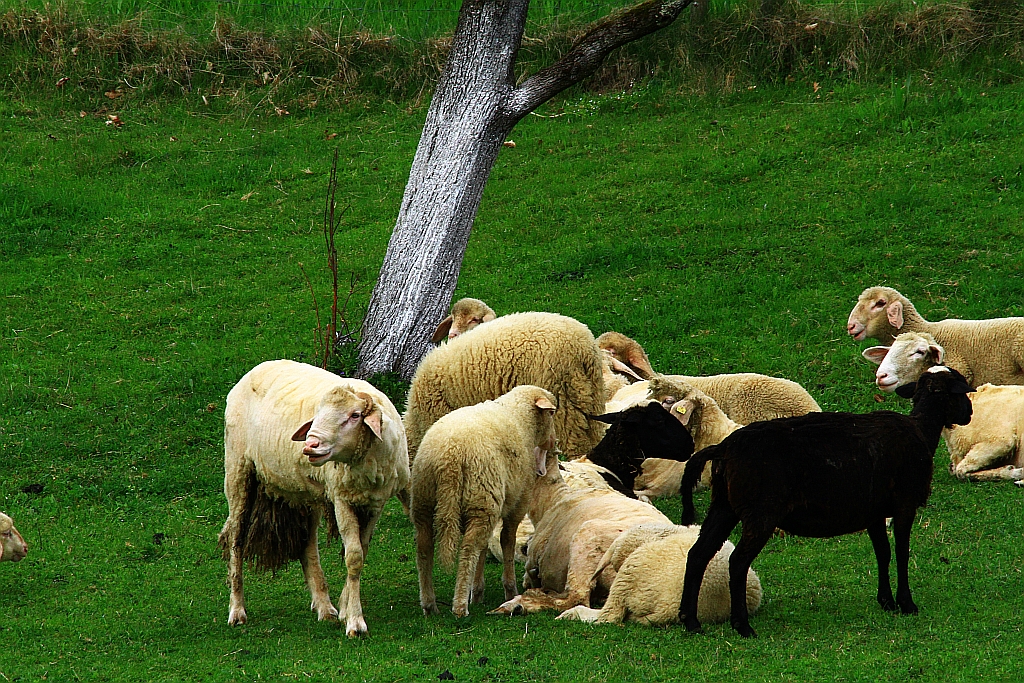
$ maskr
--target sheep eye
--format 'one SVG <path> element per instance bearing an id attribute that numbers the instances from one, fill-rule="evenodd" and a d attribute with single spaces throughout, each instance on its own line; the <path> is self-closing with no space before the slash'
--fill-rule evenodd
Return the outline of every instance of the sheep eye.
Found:
<path id="1" fill-rule="evenodd" d="M 362 418 L 362 414 L 360 412 L 356 411 L 357 412 L 353 412 L 349 418 L 354 420 Z"/>
<path id="2" fill-rule="evenodd" d="M 880 308 L 884 306 L 885 304 L 885 300 L 883 299 L 879 299 L 874 305 L 875 308 Z"/>
<path id="3" fill-rule="evenodd" d="M 677 402 L 678 399 L 674 398 L 676 397 L 666 397 L 662 399 L 662 403 L 666 405 L 671 405 Z"/>
<path id="4" fill-rule="evenodd" d="M 1 534 L 4 538 L 11 538 L 13 535 L 11 531 L 6 531 Z"/>

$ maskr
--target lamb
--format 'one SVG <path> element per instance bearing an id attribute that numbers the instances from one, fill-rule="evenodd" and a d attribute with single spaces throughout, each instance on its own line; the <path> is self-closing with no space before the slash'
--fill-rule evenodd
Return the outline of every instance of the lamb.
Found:
<path id="1" fill-rule="evenodd" d="M 604 606 L 599 610 L 577 605 L 556 618 L 598 623 L 620 623 L 626 620 L 649 625 L 677 623 L 687 556 L 699 533 L 699 526 L 654 527 L 639 525 L 622 533 L 611 546 L 602 560 L 602 566 L 607 562 L 618 569 Z M 698 596 L 698 617 L 702 622 L 723 623 L 730 615 L 729 558 L 734 548 L 728 540 L 710 562 Z M 762 586 L 756 574 L 748 569 L 746 585 L 746 603 L 748 612 L 756 612 L 762 600 Z"/>
<path id="2" fill-rule="evenodd" d="M 951 457 L 950 470 L 955 477 L 976 481 L 1012 480 L 1019 483 L 1024 479 L 1024 387 L 984 384 L 972 395 L 973 415 L 970 424 L 944 430 L 943 436 Z M 876 384 L 884 391 L 891 391 L 917 379 L 930 368 L 941 364 L 944 358 L 944 350 L 930 335 L 919 333 L 903 333 L 896 338 L 891 347 L 877 346 L 863 351 L 864 356 L 880 365 L 876 374 Z"/>
<path id="3" fill-rule="evenodd" d="M 605 426 L 586 417 L 603 413 L 604 397 L 602 355 L 587 327 L 574 319 L 555 314 L 533 312 L 504 315 L 430 351 L 421 362 L 412 381 L 404 417 L 411 459 L 413 459 L 425 432 L 437 419 L 458 408 L 497 398 L 516 386 L 526 384 L 539 386 L 551 392 L 557 399 L 558 410 L 555 417 L 556 435 L 563 451 L 570 454 L 586 454 L 600 440 Z"/>
<path id="4" fill-rule="evenodd" d="M 610 576 L 603 573 L 594 579 L 594 572 L 609 545 L 626 529 L 638 523 L 671 525 L 667 517 L 653 506 L 624 496 L 606 488 L 583 490 L 570 489 L 562 478 L 556 455 L 552 452 L 548 453 L 547 474 L 536 481 L 528 515 L 537 529 L 528 546 L 528 553 L 523 594 L 507 601 L 490 613 L 495 614 L 530 613 L 546 609 L 554 609 L 560 612 L 577 605 L 589 605 L 591 599 L 607 592 L 611 584 Z"/>
<path id="5" fill-rule="evenodd" d="M 4 513 L 0 512 L 0 562 L 5 561 L 17 562 L 23 559 L 27 556 L 28 546 L 19 532 L 14 526 L 13 521 L 9 516 Z"/>
<path id="6" fill-rule="evenodd" d="M 229 564 L 230 602 L 228 622 L 231 626 L 247 622 L 242 585 L 242 567 L 245 560 L 262 569 L 276 570 L 294 558 L 300 561 L 318 619 L 344 619 L 349 638 L 367 633 L 360 600 L 360 578 L 370 540 L 385 502 L 395 493 L 408 487 L 410 475 L 405 434 L 397 411 L 384 394 L 365 381 L 340 377 L 316 367 L 287 360 L 264 361 L 244 376 L 228 394 L 225 415 L 225 493 L 230 511 L 218 541 Z M 336 609 L 332 606 L 318 554 L 318 524 L 326 512 L 329 535 L 339 534 L 343 540 L 347 577 Z"/>
<path id="7" fill-rule="evenodd" d="M 917 509 L 926 503 L 930 493 L 934 454 L 943 426 L 970 423 L 972 411 L 968 384 L 960 372 L 941 366 L 930 369 L 914 384 L 899 388 L 900 395 L 913 395 L 914 408 L 908 417 L 888 410 L 865 414 L 821 413 L 751 424 L 733 433 L 721 443 L 694 455 L 687 466 L 682 487 L 694 484 L 708 460 L 712 462 L 712 500 L 698 539 L 689 553 L 679 614 L 688 631 L 701 630 L 696 604 L 704 570 L 737 523 L 742 522 L 742 536 L 730 559 L 731 624 L 743 637 L 754 637 L 744 599 L 748 567 L 777 528 L 800 536 L 827 537 L 867 530 L 875 552 L 879 575 L 877 600 L 884 610 L 917 613 L 908 582 L 909 540 Z M 891 557 L 885 520 L 893 517 L 897 567 L 897 593 L 894 601 L 887 571 Z M 684 508 L 683 524 L 693 523 L 693 503 Z"/>
<path id="8" fill-rule="evenodd" d="M 483 323 L 492 321 L 497 317 L 495 312 L 487 304 L 480 300 L 472 298 L 462 298 L 453 305 L 451 314 L 439 323 L 431 339 L 431 343 L 438 343 L 445 339 L 453 339 Z"/>
<path id="9" fill-rule="evenodd" d="M 437 538 L 441 563 L 450 569 L 458 556 L 458 569 L 451 611 L 458 617 L 469 616 L 469 603 L 483 600 L 483 568 L 488 539 L 497 522 L 502 520 L 501 543 L 503 562 L 502 580 L 506 601 L 518 594 L 513 563 L 517 530 L 526 513 L 535 479 L 545 474 L 547 453 L 554 449 L 554 395 L 536 386 L 525 385 L 516 387 L 495 400 L 460 408 L 440 418 L 426 433 L 412 469 L 411 514 L 415 530 L 421 607 L 426 615 L 438 613 L 433 582 L 434 549 Z"/>
<path id="10" fill-rule="evenodd" d="M 960 372 L 973 388 L 988 383 L 999 385 L 1024 385 L 1024 317 L 972 320 L 949 319 L 931 323 L 922 317 L 910 301 L 896 290 L 888 287 L 871 287 L 864 290 L 850 314 L 847 327 L 848 332 L 857 342 L 867 338 L 877 339 L 883 344 L 891 344 L 899 332 L 916 332 L 929 333 L 945 350 L 945 365 Z"/>

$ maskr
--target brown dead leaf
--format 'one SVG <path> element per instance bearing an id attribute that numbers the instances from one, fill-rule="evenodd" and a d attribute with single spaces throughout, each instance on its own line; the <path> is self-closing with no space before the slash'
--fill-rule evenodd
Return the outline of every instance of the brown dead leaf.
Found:
<path id="1" fill-rule="evenodd" d="M 873 397 L 875 401 L 879 403 L 883 403 L 885 400 L 884 396 L 875 393 Z"/>
<path id="2" fill-rule="evenodd" d="M 171 142 L 177 142 L 178 140 L 178 138 L 174 136 L 170 136 L 170 138 L 169 138 Z"/>
<path id="3" fill-rule="evenodd" d="M 254 190 L 245 194 L 240 197 L 240 201 L 244 202 L 249 200 L 250 198 L 258 193 L 258 192 Z"/>
<path id="4" fill-rule="evenodd" d="M 278 116 L 285 116 L 290 115 L 290 112 L 282 107 L 275 106 L 275 114 Z"/>
<path id="5" fill-rule="evenodd" d="M 330 133 L 326 131 L 325 132 L 325 140 L 331 140 L 337 137 L 339 133 Z"/>
<path id="6" fill-rule="evenodd" d="M 70 79 L 67 77 L 62 77 L 56 82 L 55 87 L 60 88 L 62 87 L 69 82 Z"/>
<path id="7" fill-rule="evenodd" d="M 211 413 L 217 410 L 218 407 L 216 403 L 209 403 L 206 407 L 206 411 Z"/>
<path id="8" fill-rule="evenodd" d="M 817 22 L 805 25 L 804 29 L 807 31 L 813 31 L 817 28 L 818 24 Z"/>
<path id="9" fill-rule="evenodd" d="M 511 140 L 506 140 L 508 141 L 503 142 L 503 146 L 506 147 L 510 148 L 514 148 L 516 147 L 516 143 L 515 142 Z"/>
<path id="10" fill-rule="evenodd" d="M 813 92 L 816 93 L 820 90 L 820 86 L 821 87 L 819 82 L 814 82 L 813 85 Z"/>
<path id="11" fill-rule="evenodd" d="M 112 125 L 116 127 L 120 127 L 123 126 L 123 121 L 115 114 L 107 115 L 106 125 Z"/>
<path id="12" fill-rule="evenodd" d="M 87 112 L 83 111 L 80 111 L 79 113 L 79 117 L 82 118 L 84 118 L 88 116 Z"/>
<path id="13" fill-rule="evenodd" d="M 310 168 L 306 168 L 301 171 L 305 174 L 310 175 L 314 174 L 314 171 Z"/>
<path id="14" fill-rule="evenodd" d="M 123 92 L 115 89 L 115 90 L 108 91 L 104 93 L 106 97 L 113 100 L 119 98 L 123 95 Z"/>

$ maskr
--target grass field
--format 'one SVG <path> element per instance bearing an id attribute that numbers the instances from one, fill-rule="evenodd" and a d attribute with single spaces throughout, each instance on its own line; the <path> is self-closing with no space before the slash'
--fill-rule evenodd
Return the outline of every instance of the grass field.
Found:
<path id="1" fill-rule="evenodd" d="M 391 500 L 370 550 L 362 589 L 370 637 L 350 642 L 336 625 L 314 621 L 298 567 L 246 578 L 250 623 L 229 629 L 224 567 L 215 543 L 227 509 L 221 492 L 223 397 L 247 369 L 268 358 L 311 358 L 314 310 L 300 266 L 310 275 L 323 306 L 328 283 L 320 229 L 330 155 L 339 150 L 339 202 L 349 207 L 338 235 L 341 270 L 358 278 L 351 319 L 358 321 L 383 256 L 425 112 L 425 105 L 354 97 L 341 108 L 267 117 L 264 109 L 206 108 L 197 97 L 113 103 L 11 88 L 0 97 L 0 377 L 0 508 L 11 514 L 32 548 L 25 562 L 0 565 L 0 678 L 7 680 L 433 680 L 447 669 L 459 680 L 997 680 L 1018 678 L 1022 626 L 1023 492 L 1012 486 L 961 483 L 951 479 L 940 447 L 932 498 L 912 536 L 911 583 L 922 614 L 907 618 L 883 613 L 874 602 L 875 566 L 866 534 L 827 540 L 775 538 L 753 565 L 765 587 L 765 603 L 751 622 L 761 638 L 744 642 L 727 626 L 711 626 L 702 638 L 672 628 L 590 627 L 539 615 L 521 618 L 421 616 L 418 606 L 411 526 Z M 870 368 L 843 327 L 861 289 L 885 283 L 906 293 L 927 318 L 1024 315 L 1021 239 L 1024 234 L 1024 86 L 1008 77 L 947 80 L 925 73 L 889 82 L 796 82 L 691 98 L 660 81 L 627 93 L 573 96 L 545 107 L 518 126 L 493 171 L 455 293 L 483 298 L 499 312 L 546 310 L 575 316 L 597 333 L 613 328 L 640 340 L 661 372 L 757 371 L 797 379 L 829 410 L 909 409 L 892 395 L 877 403 Z M 325 570 L 337 598 L 344 567 L 336 544 L 324 550 Z M 497 564 L 488 566 L 487 608 L 501 601 Z M 451 596 L 452 576 L 440 576 L 439 597 Z M 124 125 L 104 125 L 114 110 Z"/>

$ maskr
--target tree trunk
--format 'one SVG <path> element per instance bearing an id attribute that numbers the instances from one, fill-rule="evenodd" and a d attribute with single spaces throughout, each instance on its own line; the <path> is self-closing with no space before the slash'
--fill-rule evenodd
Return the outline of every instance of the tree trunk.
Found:
<path id="1" fill-rule="evenodd" d="M 421 358 L 430 348 L 430 337 L 437 323 L 446 315 L 484 187 L 506 136 L 520 119 L 549 98 L 592 73 L 611 50 L 671 23 L 692 0 L 650 0 L 599 21 L 563 58 L 515 87 L 514 66 L 525 24 L 528 0 L 464 0 L 447 62 L 434 93 L 397 220 L 363 326 L 357 376 L 392 371 L 409 380 Z"/>

